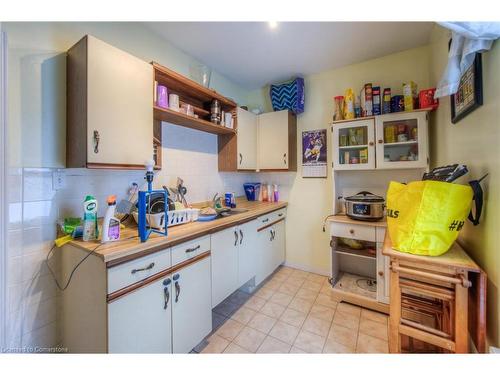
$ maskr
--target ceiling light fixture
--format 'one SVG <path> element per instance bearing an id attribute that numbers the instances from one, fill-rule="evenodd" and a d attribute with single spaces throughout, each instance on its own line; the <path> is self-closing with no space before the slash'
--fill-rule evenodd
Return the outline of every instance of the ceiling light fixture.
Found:
<path id="1" fill-rule="evenodd" d="M 268 23 L 270 28 L 272 29 L 276 29 L 278 26 L 278 22 L 274 21 L 269 21 Z"/>

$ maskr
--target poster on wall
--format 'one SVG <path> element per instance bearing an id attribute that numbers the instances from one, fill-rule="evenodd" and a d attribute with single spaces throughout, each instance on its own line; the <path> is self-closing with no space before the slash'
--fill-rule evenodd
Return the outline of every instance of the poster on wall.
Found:
<path id="1" fill-rule="evenodd" d="M 318 129 L 320 130 L 304 131 L 302 133 L 302 176 L 305 178 L 327 178 L 327 133 L 326 129 Z"/>

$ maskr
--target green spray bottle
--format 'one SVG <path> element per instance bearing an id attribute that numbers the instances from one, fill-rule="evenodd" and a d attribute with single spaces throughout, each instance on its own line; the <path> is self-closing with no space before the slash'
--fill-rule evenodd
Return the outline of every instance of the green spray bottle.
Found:
<path id="1" fill-rule="evenodd" d="M 83 239 L 85 241 L 96 240 L 98 237 L 98 228 L 97 215 L 98 203 L 96 199 L 91 195 L 87 195 L 84 201 Z"/>

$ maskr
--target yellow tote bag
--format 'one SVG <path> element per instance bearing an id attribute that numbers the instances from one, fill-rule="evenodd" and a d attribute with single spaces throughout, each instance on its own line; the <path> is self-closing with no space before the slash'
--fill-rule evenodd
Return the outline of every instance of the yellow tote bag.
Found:
<path id="1" fill-rule="evenodd" d="M 428 180 L 411 182 L 407 185 L 396 182 L 390 182 L 387 194 L 387 220 L 388 228 L 394 249 L 404 252 L 420 255 L 438 256 L 448 251 L 461 230 L 470 211 L 473 197 L 473 192 L 470 186 Z"/>

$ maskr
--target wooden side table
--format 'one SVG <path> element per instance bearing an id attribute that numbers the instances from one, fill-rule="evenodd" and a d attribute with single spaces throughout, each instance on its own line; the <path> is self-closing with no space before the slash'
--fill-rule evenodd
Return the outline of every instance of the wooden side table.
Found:
<path id="1" fill-rule="evenodd" d="M 391 353 L 401 353 L 401 335 L 456 353 L 468 353 L 468 289 L 471 285 L 469 278 L 469 272 L 480 273 L 481 269 L 456 242 L 447 253 L 437 257 L 415 255 L 401 252 L 394 250 L 388 232 L 386 232 L 382 253 L 390 257 L 390 310 L 389 333 L 389 349 Z M 439 327 L 430 327 L 417 321 L 407 318 L 402 314 L 404 308 L 415 312 L 427 308 L 428 312 L 434 309 L 435 317 Z M 425 298 L 425 301 L 436 301 L 435 306 L 430 307 L 420 302 L 418 298 Z"/>

